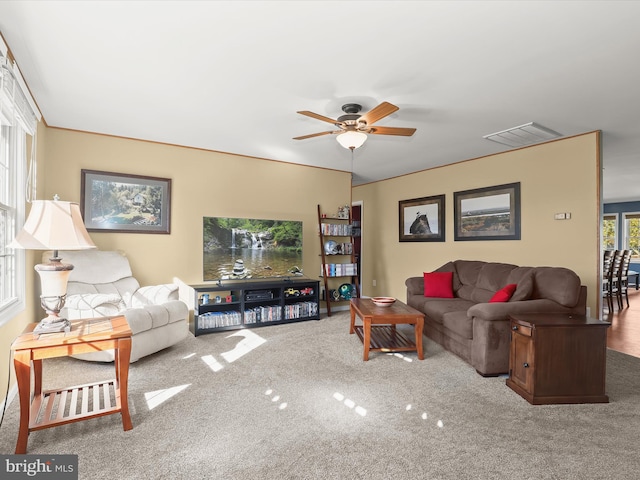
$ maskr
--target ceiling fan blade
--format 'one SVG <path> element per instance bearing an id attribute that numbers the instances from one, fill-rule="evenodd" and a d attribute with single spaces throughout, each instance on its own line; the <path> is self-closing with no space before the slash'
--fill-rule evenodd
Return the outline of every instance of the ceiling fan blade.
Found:
<path id="1" fill-rule="evenodd" d="M 382 103 L 368 112 L 362 115 L 358 120 L 361 121 L 365 121 L 367 125 L 371 125 L 377 121 L 393 113 L 400 108 L 396 106 L 387 102 L 382 102 Z"/>
<path id="2" fill-rule="evenodd" d="M 412 136 L 417 129 L 413 128 L 391 127 L 375 126 L 371 127 L 368 133 L 375 134 L 387 135 L 408 136 Z"/>
<path id="3" fill-rule="evenodd" d="M 297 113 L 313 118 L 330 123 L 337 125 L 341 124 L 342 123 L 337 120 L 335 120 L 328 117 L 324 116 L 308 111 L 298 111 Z"/>
<path id="4" fill-rule="evenodd" d="M 319 136 L 342 132 L 340 131 L 326 131 L 324 132 L 316 133 L 292 138 L 296 140 L 301 140 Z"/>

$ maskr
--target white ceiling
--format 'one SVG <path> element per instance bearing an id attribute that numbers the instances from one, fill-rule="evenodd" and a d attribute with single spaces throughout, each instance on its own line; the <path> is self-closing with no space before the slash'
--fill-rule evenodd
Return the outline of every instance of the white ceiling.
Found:
<path id="1" fill-rule="evenodd" d="M 640 200 L 640 26 L 640 1 L 139 1 L 0 1 L 0 28 L 49 126 L 169 143 L 354 172 L 355 185 L 510 149 L 483 139 L 484 135 L 533 121 L 568 136 L 602 129 L 605 201 Z M 292 137 L 333 129 L 331 125 L 296 113 L 304 109 L 332 118 L 340 116 L 343 103 L 360 103 L 366 112 L 384 100 L 401 107 L 399 111 L 379 121 L 377 125 L 418 128 L 413 138 L 372 135 L 353 157 L 329 135 L 296 142 Z M 432 187 L 425 186 L 425 194 L 436 193 Z"/>

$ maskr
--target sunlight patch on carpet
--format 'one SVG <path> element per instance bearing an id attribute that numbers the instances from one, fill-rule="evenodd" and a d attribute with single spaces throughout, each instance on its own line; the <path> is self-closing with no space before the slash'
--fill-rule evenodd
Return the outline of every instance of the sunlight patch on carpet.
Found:
<path id="1" fill-rule="evenodd" d="M 333 394 L 333 398 L 342 403 L 349 408 L 354 410 L 357 414 L 363 417 L 367 415 L 367 410 L 364 408 L 356 404 L 353 400 L 347 398 L 342 394 L 338 392 Z"/>
<path id="2" fill-rule="evenodd" d="M 233 363 L 235 361 L 266 342 L 266 340 L 255 333 L 247 329 L 241 330 L 230 335 L 225 338 L 238 337 L 243 337 L 233 349 L 227 352 L 221 353 L 222 357 L 229 363 Z"/>
<path id="3" fill-rule="evenodd" d="M 428 419 L 428 415 L 426 411 L 419 415 L 421 419 L 426 421 Z M 441 419 L 436 422 L 436 426 L 442 429 L 444 425 Z M 411 411 L 413 408 L 412 404 L 407 404 L 405 408 L 407 412 Z"/>
<path id="4" fill-rule="evenodd" d="M 408 362 L 413 362 L 413 359 L 402 354 L 397 352 L 395 353 L 388 353 L 385 355 L 396 357 Z"/>
<path id="5" fill-rule="evenodd" d="M 151 410 L 170 399 L 190 386 L 192 384 L 186 384 L 178 386 L 145 393 L 145 400 L 146 400 L 148 409 Z"/>
<path id="6" fill-rule="evenodd" d="M 184 360 L 194 357 L 197 354 L 194 352 L 192 353 L 187 355 L 182 358 Z"/>
<path id="7" fill-rule="evenodd" d="M 206 355 L 201 357 L 205 364 L 207 364 L 212 371 L 217 372 L 223 369 L 223 365 L 218 362 L 212 355 Z"/>
<path id="8" fill-rule="evenodd" d="M 273 392 L 274 393 L 272 389 L 268 389 L 264 392 L 266 396 L 271 396 L 271 401 L 273 402 L 277 402 L 281 399 L 280 395 L 273 395 Z M 283 410 L 287 408 L 288 404 L 287 402 L 281 402 L 278 406 L 278 410 Z"/>

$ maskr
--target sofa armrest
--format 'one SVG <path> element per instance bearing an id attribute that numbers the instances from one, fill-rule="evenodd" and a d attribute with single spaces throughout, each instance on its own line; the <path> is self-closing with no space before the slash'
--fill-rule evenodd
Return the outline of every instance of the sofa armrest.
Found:
<path id="1" fill-rule="evenodd" d="M 424 295 L 424 276 L 421 277 L 411 277 L 405 280 L 405 284 L 407 288 L 407 295 Z"/>
<path id="2" fill-rule="evenodd" d="M 131 306 L 135 308 L 138 307 L 142 307 L 146 305 L 159 305 L 174 300 L 178 300 L 178 285 L 174 284 L 165 284 L 161 285 L 140 287 L 133 295 L 131 301 Z"/>
<path id="3" fill-rule="evenodd" d="M 141 307 L 134 307 L 128 308 L 123 312 L 134 335 L 152 329 L 166 326 L 168 324 L 188 320 L 189 311 L 187 306 L 184 302 L 177 300 L 172 300 L 158 305 L 145 305 Z"/>
<path id="4" fill-rule="evenodd" d="M 570 312 L 573 310 L 563 306 L 551 300 L 545 299 L 536 299 L 534 300 L 529 300 L 510 302 L 479 303 L 469 308 L 466 315 L 470 318 L 477 317 L 486 320 L 495 321 L 508 319 L 509 315 L 521 313 L 559 313 Z"/>
<path id="5" fill-rule="evenodd" d="M 125 308 L 124 302 L 121 296 L 117 294 L 89 293 L 91 294 L 74 294 L 67 297 L 63 311 L 63 315 L 70 319 L 89 318 L 94 318 L 115 315 Z"/>

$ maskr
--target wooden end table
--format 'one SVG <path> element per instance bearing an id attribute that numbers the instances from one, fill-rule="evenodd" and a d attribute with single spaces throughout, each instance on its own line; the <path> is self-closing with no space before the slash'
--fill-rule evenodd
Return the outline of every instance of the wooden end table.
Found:
<path id="1" fill-rule="evenodd" d="M 26 454 L 28 436 L 30 432 L 87 419 L 121 412 L 124 431 L 133 429 L 129 413 L 127 391 L 132 332 L 124 316 L 116 316 L 92 319 L 72 320 L 70 332 L 34 334 L 33 330 L 38 323 L 29 324 L 24 331 L 12 344 L 20 405 L 20 424 L 15 454 Z M 115 348 L 115 379 L 101 382 L 54 390 L 42 391 L 42 359 L 106 350 Z M 33 364 L 34 389 L 31 393 L 31 368 Z"/>
<path id="2" fill-rule="evenodd" d="M 510 346 L 509 377 L 506 381 L 506 385 L 532 404 L 608 403 L 609 399 L 605 391 L 607 349 L 606 345 L 607 329 L 611 323 L 576 314 L 540 313 L 538 314 L 515 314 L 510 316 L 511 339 Z"/>
<path id="3" fill-rule="evenodd" d="M 350 334 L 356 333 L 363 343 L 364 347 L 363 361 L 368 361 L 370 351 L 394 352 L 405 351 L 416 351 L 420 360 L 424 360 L 422 338 L 424 323 L 424 314 L 398 300 L 392 305 L 388 307 L 380 307 L 374 304 L 370 298 L 355 298 L 350 300 Z M 415 329 L 415 343 L 396 329 L 396 324 L 413 324 Z M 355 325 L 356 316 L 360 317 L 363 325 Z"/>

